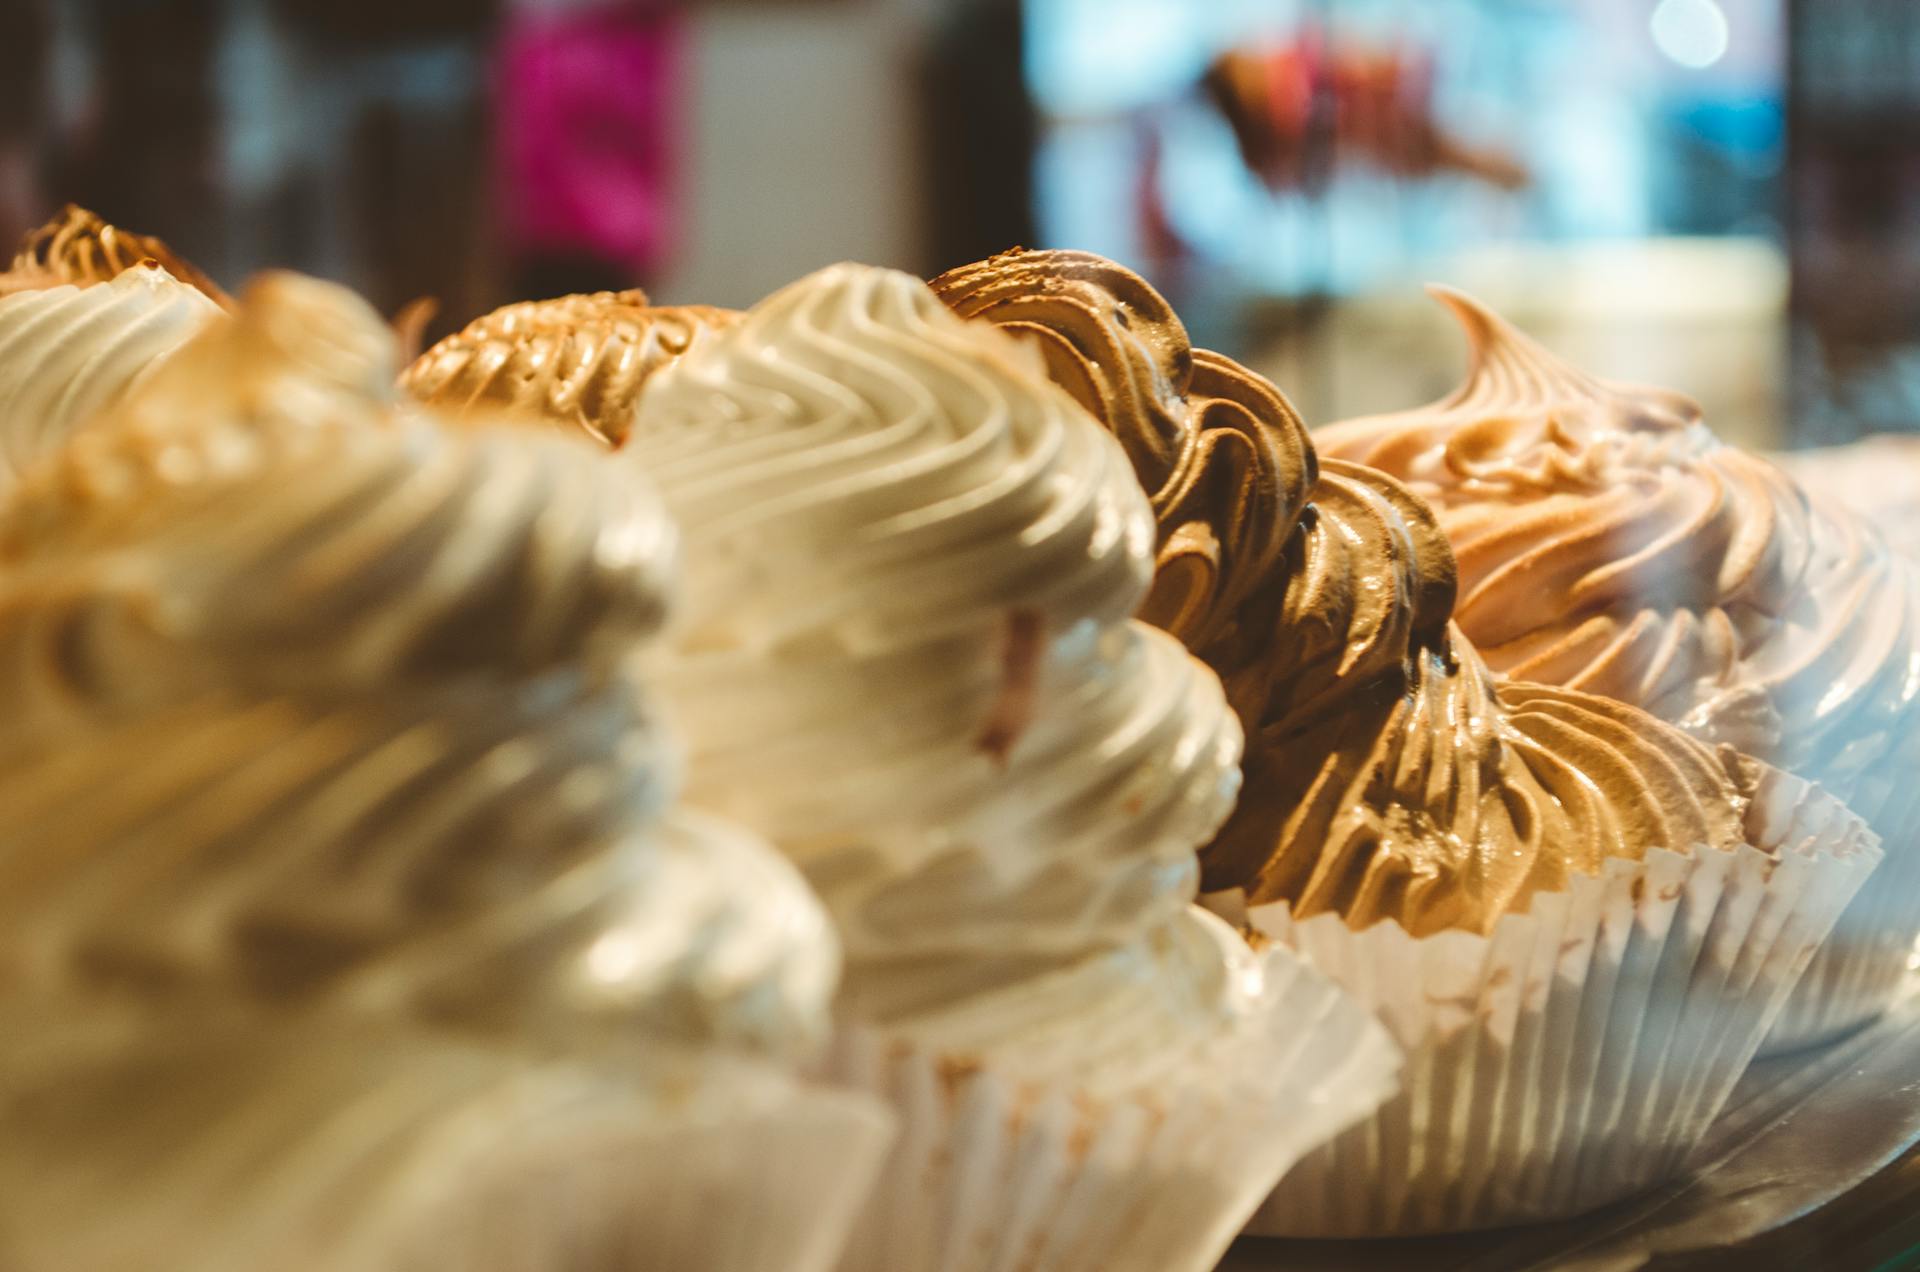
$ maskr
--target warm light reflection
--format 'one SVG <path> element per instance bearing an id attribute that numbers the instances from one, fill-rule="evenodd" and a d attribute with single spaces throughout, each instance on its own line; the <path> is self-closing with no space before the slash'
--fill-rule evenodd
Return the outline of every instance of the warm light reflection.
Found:
<path id="1" fill-rule="evenodd" d="M 604 934 L 591 945 L 585 957 L 587 971 L 593 979 L 605 984 L 617 984 L 630 977 L 640 964 L 642 953 L 639 942 L 631 931 L 616 929 Z"/>

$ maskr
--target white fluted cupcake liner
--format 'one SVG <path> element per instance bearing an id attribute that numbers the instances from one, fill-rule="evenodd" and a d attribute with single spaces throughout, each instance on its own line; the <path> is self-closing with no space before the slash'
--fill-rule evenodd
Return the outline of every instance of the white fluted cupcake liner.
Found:
<path id="1" fill-rule="evenodd" d="M 1249 1225 L 1250 1233 L 1293 1236 L 1412 1235 L 1555 1219 L 1589 1210 L 1670 1179 L 1716 1115 L 1820 942 L 1880 857 L 1876 839 L 1840 803 L 1792 778 L 1770 773 L 1748 819 L 1753 847 L 1682 855 L 1659 848 L 1640 862 L 1617 860 L 1561 893 L 1534 897 L 1529 913 L 1503 916 L 1489 937 L 1455 931 L 1417 939 L 1392 922 L 1355 933 L 1333 914 L 1294 921 L 1286 904 L 1253 907 L 1246 914 L 1254 929 L 1301 950 L 1329 977 L 1377 1010 L 1409 1055 L 1399 1095 L 1291 1170 Z"/>
<path id="2" fill-rule="evenodd" d="M 702 1049 L 647 1051 L 589 1065 L 526 1056 L 427 1030 L 325 1018 L 164 1017 L 165 1031 L 130 1021 L 70 1027 L 65 1010 L 39 1017 L 65 1039 L 0 1052 L 0 1111 L 10 1130 L 0 1142 L 0 1264 L 13 1272 L 76 1272 L 137 1267 L 163 1272 L 354 1268 L 354 1272 L 554 1272 L 821 1272 L 832 1267 L 891 1137 L 892 1117 L 870 1097 L 802 1083 L 777 1064 Z"/>
<path id="3" fill-rule="evenodd" d="M 843 1030 L 832 1055 L 831 1073 L 842 1083 L 884 1097 L 901 1121 L 900 1137 L 847 1247 L 841 1272 L 1204 1272 L 1212 1267 L 1279 1174 L 1304 1153 L 1375 1108 L 1392 1089 L 1398 1051 L 1369 1013 L 1286 950 L 1262 957 L 1268 983 L 1253 1015 L 1223 1033 L 1176 1076 L 1119 1096 L 1094 1096 L 1070 1084 L 1036 1085 L 954 1054 L 931 1054 L 864 1029 Z"/>
<path id="4" fill-rule="evenodd" d="M 1875 824 L 1885 829 L 1897 822 L 1911 831 L 1885 843 L 1885 857 L 1870 882 L 1841 914 L 1828 938 L 1793 991 L 1761 1048 L 1761 1056 L 1785 1054 L 1837 1039 L 1875 1020 L 1899 997 L 1909 983 L 1911 960 L 1920 935 L 1920 798 L 1920 783 L 1913 793 L 1895 792 L 1892 799 L 1876 799 Z"/>

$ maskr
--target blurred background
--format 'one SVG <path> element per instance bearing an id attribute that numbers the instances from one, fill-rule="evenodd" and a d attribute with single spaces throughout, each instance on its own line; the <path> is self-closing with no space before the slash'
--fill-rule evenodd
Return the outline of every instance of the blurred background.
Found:
<path id="1" fill-rule="evenodd" d="M 1755 445 L 1802 445 L 1920 427 L 1920 4 L 1912 0 L 647 0 L 0 0 L 0 237 L 9 242 L 69 199 L 170 243 L 229 285 L 262 266 L 287 265 L 350 282 L 390 312 L 420 295 L 440 300 L 439 332 L 507 299 L 639 284 L 660 301 L 743 305 L 807 269 L 848 257 L 928 273 L 1014 244 L 1088 247 L 1134 265 L 1171 296 L 1197 338 L 1272 374 L 1314 422 L 1419 403 L 1449 389 L 1462 370 L 1461 342 L 1421 282 L 1463 286 L 1598 373 L 1677 386 L 1701 399 L 1721 433 Z"/>

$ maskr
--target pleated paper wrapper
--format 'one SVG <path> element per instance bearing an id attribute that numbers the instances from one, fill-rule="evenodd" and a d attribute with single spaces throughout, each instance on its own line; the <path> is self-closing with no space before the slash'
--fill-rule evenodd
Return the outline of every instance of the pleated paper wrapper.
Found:
<path id="1" fill-rule="evenodd" d="M 1871 806 L 1874 824 L 1886 832 L 1885 857 L 1869 884 L 1841 914 L 1828 939 L 1791 995 L 1763 1044 L 1761 1056 L 1784 1054 L 1835 1040 L 1875 1020 L 1911 986 L 1913 953 L 1920 938 L 1920 781 L 1912 781 L 1909 788 L 1860 794 L 1849 805 L 1859 812 Z"/>
<path id="2" fill-rule="evenodd" d="M 1769 769 L 1748 813 L 1748 847 L 1683 854 L 1656 848 L 1642 861 L 1612 860 L 1600 876 L 1577 878 L 1568 892 L 1534 897 L 1529 913 L 1503 916 L 1490 936 L 1455 931 L 1417 939 L 1393 922 L 1354 932 L 1333 914 L 1295 921 L 1285 903 L 1251 907 L 1245 916 L 1255 930 L 1304 952 L 1323 973 L 1376 1009 L 1408 1054 L 1400 1091 L 1374 1115 L 1299 1162 L 1252 1218 L 1249 1233 L 1286 1236 L 1392 1236 L 1465 1230 L 1566 1217 L 1619 1200 L 1673 1177 L 1721 1107 L 1834 921 L 1880 859 L 1878 841 L 1859 820 L 1818 789 Z"/>
<path id="3" fill-rule="evenodd" d="M 901 1132 L 840 1264 L 842 1272 L 1208 1272 L 1280 1173 L 1303 1154 L 1378 1106 L 1392 1089 L 1399 1053 L 1372 1015 L 1285 950 L 1265 956 L 1266 988 L 1254 1012 L 1214 1040 L 1181 1078 L 1117 1096 L 1094 1096 L 1069 1084 L 1033 1084 L 957 1055 L 931 1054 L 869 1030 L 843 1029 L 830 1061 L 836 1080 L 886 1099 L 900 1120 Z"/>
<path id="4" fill-rule="evenodd" d="M 0 1265 L 14 1272 L 238 1272 L 352 1269 L 356 1272 L 548 1272 L 562 1268 L 648 1272 L 821 1272 L 832 1267 L 889 1142 L 893 1118 L 871 1098 L 804 1084 L 769 1062 L 694 1051 L 649 1053 L 591 1067 L 501 1052 L 429 1033 L 310 1021 L 266 1030 L 182 1022 L 172 1036 L 102 1032 L 72 1048 L 41 1045 L 35 1058 L 0 1058 L 8 1136 L 0 1145 Z"/>

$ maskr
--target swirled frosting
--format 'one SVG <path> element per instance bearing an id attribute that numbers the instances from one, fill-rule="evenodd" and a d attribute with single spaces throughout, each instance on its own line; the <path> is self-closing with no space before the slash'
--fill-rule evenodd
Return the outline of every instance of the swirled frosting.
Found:
<path id="1" fill-rule="evenodd" d="M 237 320 L 206 334 L 114 414 L 32 474 L 0 516 L 0 676 L 10 708 L 0 723 L 0 785 L 11 807 L 0 872 L 11 936 L 0 944 L 0 973 L 30 985 L 113 983 L 186 994 L 237 991 L 273 998 L 329 995 L 552 1040 L 571 1029 L 788 1047 L 821 1031 L 837 960 L 825 916 L 791 867 L 746 833 L 685 813 L 660 826 L 677 767 L 631 676 L 626 652 L 662 621 L 675 539 L 655 500 L 576 440 L 513 429 L 446 429 L 393 407 L 390 337 L 362 302 L 329 285 L 279 274 L 254 285 Z"/>
<path id="2" fill-rule="evenodd" d="M 1604 383 L 1568 366 L 1494 314 L 1458 293 L 1436 292 L 1466 328 L 1474 352 L 1467 382 L 1428 409 L 1337 424 L 1315 434 L 1321 449 L 1393 472 L 1433 504 L 1460 565 L 1459 622 L 1494 668 L 1518 678 L 1565 685 L 1637 704 L 1709 741 L 1725 741 L 1830 787 L 1895 843 L 1905 828 L 1891 824 L 1902 778 L 1920 756 L 1920 575 L 1844 509 L 1811 503 L 1783 470 L 1712 437 L 1693 402 L 1667 391 Z"/>
<path id="3" fill-rule="evenodd" d="M 513 408 L 577 428 L 610 445 L 620 446 L 630 430 L 634 405 L 647 378 L 711 333 L 738 319 L 736 312 L 707 306 L 656 307 L 638 290 L 577 295 L 511 304 L 481 317 L 429 349 L 404 374 L 401 387 L 417 398 L 454 414 L 474 408 Z"/>
<path id="4" fill-rule="evenodd" d="M 274 274 L 249 291 L 257 316 L 186 353 L 96 436 L 88 433 L 20 485 L 16 504 L 0 518 L 0 612 L 13 616 L 0 638 L 11 709 L 0 731 L 47 729 L 58 715 L 225 685 L 260 691 L 369 691 L 420 678 L 533 673 L 573 661 L 597 644 L 621 649 L 660 622 L 674 532 L 643 492 L 582 478 L 580 452 L 563 438 L 521 437 L 491 429 L 462 438 L 389 409 L 391 350 L 376 315 L 352 294 L 315 281 Z M 297 337 L 308 324 L 326 336 Z"/>
<path id="5" fill-rule="evenodd" d="M 83 287 L 109 281 L 140 266 L 157 266 L 172 277 L 196 289 L 221 308 L 232 308 L 232 301 L 207 275 L 171 250 L 162 240 L 118 229 L 84 208 L 69 203 L 50 221 L 26 235 L 8 270 L 0 276 L 0 297 L 12 291 L 69 284 Z"/>
<path id="6" fill-rule="evenodd" d="M 1267 680 L 1257 642 L 1248 646 L 1235 616 L 1272 576 L 1316 476 L 1316 459 L 1297 414 L 1276 388 L 1219 354 L 1191 348 L 1184 327 L 1162 297 L 1133 272 L 1089 252 L 1016 250 L 939 275 L 930 286 L 958 314 L 991 322 L 1040 345 L 1049 374 L 1119 438 L 1152 502 L 1159 537 L 1154 582 L 1139 616 L 1208 655 L 1247 729 L 1256 727 Z"/>
<path id="7" fill-rule="evenodd" d="M 1158 579 L 1146 615 L 1173 631 L 1220 674 L 1248 731 L 1243 791 L 1233 817 L 1201 854 L 1207 888 L 1242 887 L 1254 902 L 1290 900 L 1299 914 L 1338 912 L 1356 927 L 1393 919 L 1419 936 L 1451 928 L 1487 932 L 1500 917 L 1611 857 L 1639 857 L 1652 847 L 1726 849 L 1740 843 L 1748 777 L 1727 757 L 1633 710 L 1602 699 L 1536 685 L 1498 685 L 1450 620 L 1456 597 L 1455 562 L 1430 508 L 1393 478 L 1334 460 L 1320 467 L 1297 416 L 1272 384 L 1219 354 L 1190 349 L 1162 300 L 1122 266 L 1080 253 L 1013 252 L 942 275 L 932 286 L 955 309 L 1038 337 L 1050 371 L 1124 442 L 1159 517 Z"/>
<path id="8" fill-rule="evenodd" d="M 228 993 L 270 1002 L 334 1001 L 505 1034 L 540 1047 L 569 1049 L 642 1037 L 785 1050 L 818 1037 L 837 970 L 825 917 L 790 867 L 753 835 L 685 810 L 666 812 L 675 768 L 668 744 L 635 695 L 546 683 L 465 701 L 431 693 L 396 694 L 378 706 L 215 694 L 102 722 L 79 745 L 38 751 L 0 767 L 10 820 L 3 862 L 10 936 L 0 948 L 0 984 L 163 992 L 176 1002 Z"/>
<path id="9" fill-rule="evenodd" d="M 0 493 L 15 482 L 23 470 L 65 443 L 198 334 L 221 319 L 213 302 L 154 263 L 135 265 L 106 281 L 84 286 L 65 283 L 0 293 Z"/>
<path id="10" fill-rule="evenodd" d="M 1289 556 L 1292 567 L 1260 662 L 1269 687 L 1261 727 L 1247 760 L 1246 796 L 1205 857 L 1209 886 L 1242 886 L 1254 902 L 1290 900 L 1299 915 L 1336 911 L 1358 928 L 1391 918 L 1418 936 L 1450 928 L 1487 932 L 1504 913 L 1524 911 L 1535 892 L 1562 890 L 1571 874 L 1594 874 L 1608 858 L 1639 858 L 1652 847 L 1730 849 L 1741 842 L 1746 783 L 1727 757 L 1612 701 L 1526 683 L 1496 686 L 1470 645 L 1447 620 L 1453 594 L 1451 563 L 1429 511 L 1402 486 L 1361 467 L 1327 461 Z"/>
<path id="11" fill-rule="evenodd" d="M 848 956 L 850 1010 L 897 1021 L 1148 939 L 1185 914 L 1194 883 L 1193 851 L 1231 806 L 1240 736 L 1216 682 L 1172 640 L 1127 618 L 1149 585 L 1152 516 L 1119 446 L 1046 379 L 1034 354 L 988 326 L 959 321 L 918 280 L 890 271 L 843 264 L 780 290 L 647 383 L 623 460 L 653 479 L 685 534 L 687 595 L 659 679 L 687 733 L 692 797 L 776 838 L 819 889 L 838 922 Z"/>

